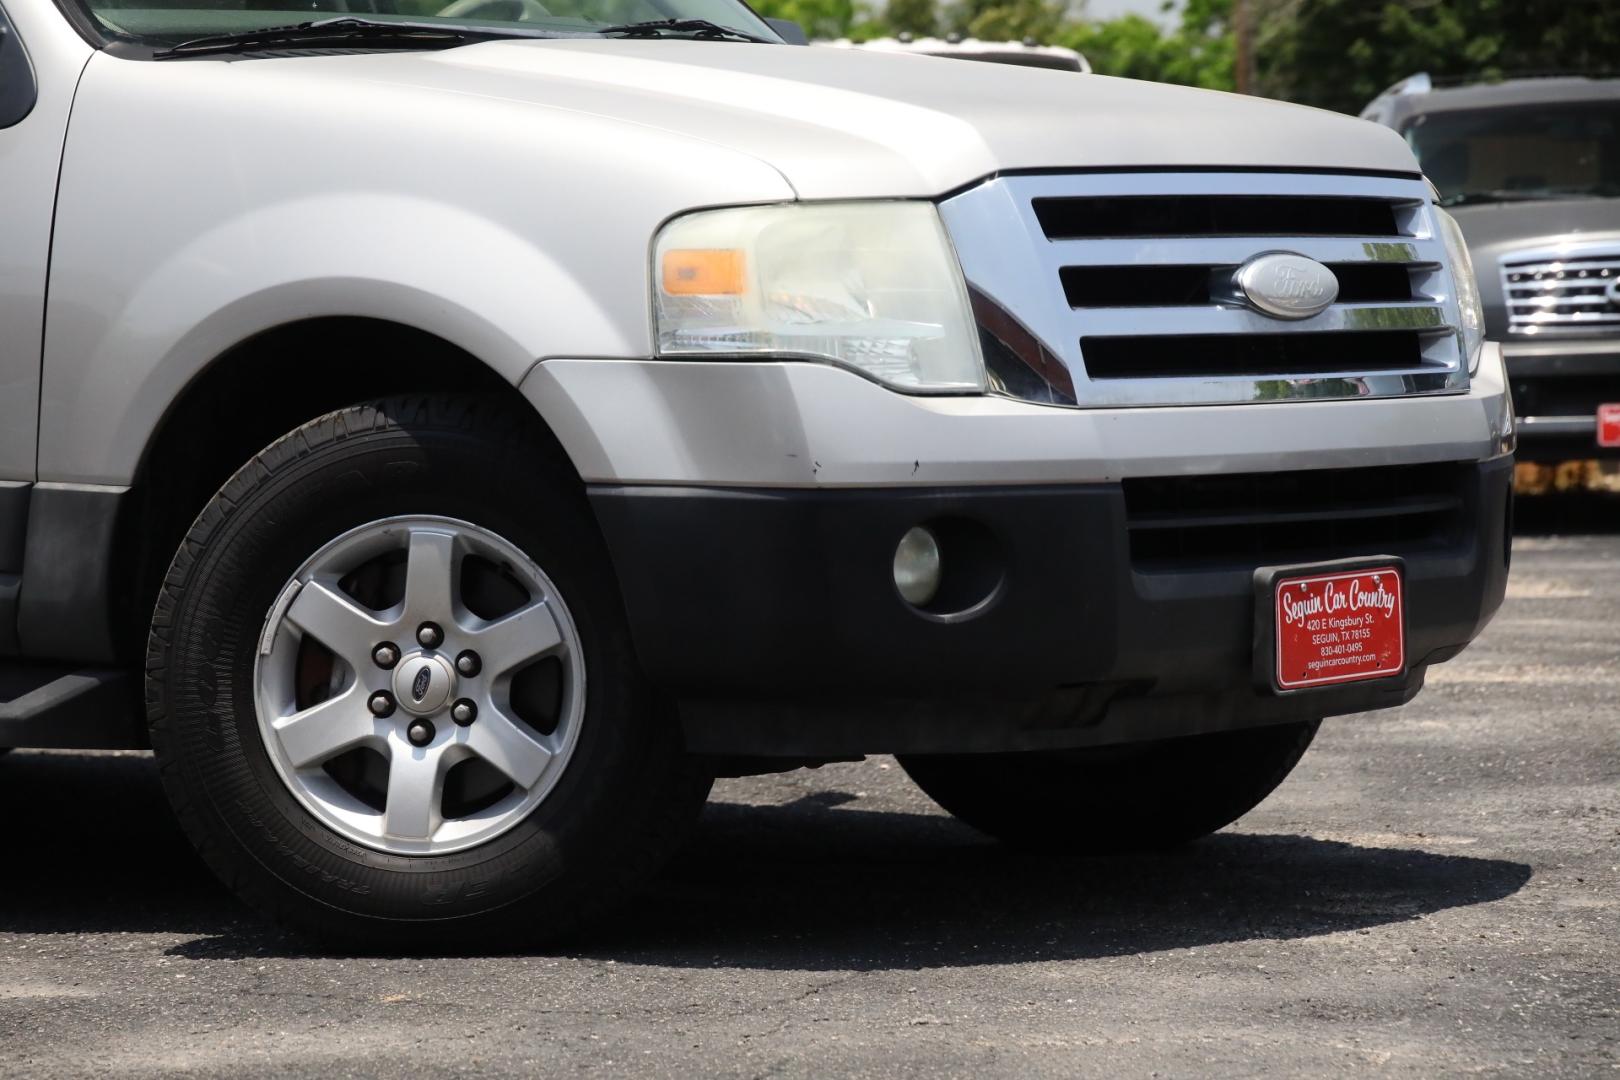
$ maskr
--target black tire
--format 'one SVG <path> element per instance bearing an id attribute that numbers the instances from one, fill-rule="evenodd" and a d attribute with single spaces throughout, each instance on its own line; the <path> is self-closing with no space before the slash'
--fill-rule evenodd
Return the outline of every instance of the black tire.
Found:
<path id="1" fill-rule="evenodd" d="M 1283 781 L 1309 747 L 1319 724 L 1312 722 L 1226 732 L 1143 744 L 1070 751 L 965 755 L 906 755 L 899 762 L 922 790 L 956 818 L 1005 842 L 1027 847 L 1094 854 L 1160 849 L 1186 843 L 1227 826 L 1258 805 Z"/>
<path id="2" fill-rule="evenodd" d="M 432 951 L 495 943 L 508 948 L 554 938 L 626 897 L 672 853 L 697 816 L 712 780 L 683 752 L 677 725 L 644 684 L 635 663 L 614 576 L 581 487 L 554 442 L 522 415 L 488 398 L 411 397 L 351 407 L 307 423 L 261 452 L 226 483 L 191 526 L 162 585 L 151 628 L 146 669 L 146 700 L 152 740 L 165 789 L 185 830 L 213 871 L 246 902 L 280 922 L 343 948 Z M 323 544 L 359 525 L 401 513 L 444 514 L 497 531 L 542 565 L 569 605 L 588 664 L 588 693 L 578 741 L 554 789 L 521 824 L 480 846 L 445 855 L 403 856 L 355 844 L 325 827 L 299 803 L 276 772 L 259 731 L 254 698 L 254 663 L 261 626 L 284 582 Z"/>

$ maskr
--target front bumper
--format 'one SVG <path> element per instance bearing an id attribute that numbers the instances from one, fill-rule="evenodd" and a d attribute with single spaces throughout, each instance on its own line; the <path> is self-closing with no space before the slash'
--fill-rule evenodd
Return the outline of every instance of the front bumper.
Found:
<path id="1" fill-rule="evenodd" d="M 1237 405 L 1192 403 L 1176 407 L 1057 407 L 992 395 L 912 396 L 894 392 L 847 370 L 812 362 L 557 358 L 538 363 L 520 385 L 587 483 L 751 488 L 936 487 L 1111 482 L 1122 478 L 1267 471 L 1279 468 L 1318 469 L 1488 459 L 1512 449 L 1512 418 L 1498 346 L 1487 342 L 1485 356 L 1466 393 L 1400 398 L 1305 400 Z"/>
<path id="2" fill-rule="evenodd" d="M 1620 457 L 1620 447 L 1599 447 L 1597 440 L 1597 410 L 1601 404 L 1620 403 L 1620 340 L 1577 340 L 1550 338 L 1544 341 L 1507 343 L 1502 348 L 1518 420 L 1519 458 L 1523 461 L 1550 464 L 1570 460 Z"/>
<path id="3" fill-rule="evenodd" d="M 1458 464 L 1458 519 L 1445 535 L 1385 542 L 1373 551 L 1333 540 L 1311 551 L 1314 558 L 1396 554 L 1406 559 L 1409 673 L 1405 678 L 1278 697 L 1252 685 L 1253 561 L 1234 558 L 1143 566 L 1131 547 L 1124 487 L 1118 482 L 1022 487 L 955 487 L 807 490 L 592 484 L 589 495 L 616 565 L 636 649 L 649 678 L 678 701 L 690 748 L 703 753 L 814 756 L 884 752 L 961 752 L 1067 747 L 1146 740 L 1402 705 L 1420 689 L 1427 665 L 1454 657 L 1483 628 L 1503 599 L 1509 559 L 1512 458 Z M 932 619 L 907 606 L 891 582 L 891 564 L 897 539 L 913 524 L 943 520 L 972 522 L 994 541 L 980 547 L 1001 571 L 994 597 L 970 618 Z"/>

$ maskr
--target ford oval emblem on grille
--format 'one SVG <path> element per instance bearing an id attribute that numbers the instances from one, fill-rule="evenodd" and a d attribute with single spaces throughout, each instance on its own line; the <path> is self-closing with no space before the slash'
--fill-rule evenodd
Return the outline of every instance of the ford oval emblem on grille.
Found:
<path id="1" fill-rule="evenodd" d="M 1255 256 L 1238 268 L 1233 279 L 1240 297 L 1254 309 L 1273 318 L 1286 319 L 1303 319 L 1319 314 L 1335 302 L 1339 288 L 1338 280 L 1328 267 L 1305 256 L 1284 252 L 1275 252 Z"/>
<path id="2" fill-rule="evenodd" d="M 431 684 L 431 668 L 425 665 L 418 672 L 413 681 L 411 690 L 414 701 L 419 703 L 423 700 Z"/>

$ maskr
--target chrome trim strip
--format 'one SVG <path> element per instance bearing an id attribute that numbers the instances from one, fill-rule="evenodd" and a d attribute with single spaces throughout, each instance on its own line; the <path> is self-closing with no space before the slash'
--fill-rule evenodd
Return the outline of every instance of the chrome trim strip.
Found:
<path id="1" fill-rule="evenodd" d="M 1202 264 L 1238 266 L 1262 251 L 1308 252 L 1312 258 L 1324 263 L 1402 263 L 1427 266 L 1417 244 L 1401 239 L 1375 240 L 1361 238 L 1268 236 L 1260 237 L 1117 238 L 1090 240 L 1054 240 L 1048 242 L 1064 266 L 1133 265 L 1177 265 Z"/>
<path id="2" fill-rule="evenodd" d="M 1425 180 L 1334 174 L 1275 172 L 1127 172 L 1007 175 L 991 182 L 1013 183 L 1029 198 L 1099 195 L 1230 195 L 1329 196 L 1382 199 L 1397 203 L 1428 204 L 1429 189 Z"/>
<path id="3" fill-rule="evenodd" d="M 1556 260 L 1530 264 L 1510 263 L 1513 270 L 1520 273 L 1531 273 L 1555 271 L 1577 262 L 1582 265 L 1574 268 L 1601 271 L 1606 269 L 1612 271 L 1620 270 L 1620 255 L 1611 256 L 1606 253 L 1602 255 L 1585 257 L 1572 257 L 1564 262 Z M 1611 248 L 1617 245 L 1603 245 Z M 1580 282 L 1569 282 L 1575 284 Z"/>
<path id="4" fill-rule="evenodd" d="M 1586 293 L 1577 295 L 1557 296 L 1543 296 L 1526 298 L 1522 300 L 1510 300 L 1513 306 L 1527 306 L 1592 305 L 1602 305 L 1610 303 L 1608 297 L 1601 293 Z M 1553 288 L 1564 287 L 1556 284 Z"/>
<path id="5" fill-rule="evenodd" d="M 1308 319 L 1286 321 L 1240 306 L 1086 308 L 1075 310 L 1074 326 L 1082 336 L 1172 336 L 1209 334 L 1264 335 L 1299 332 L 1299 328 L 1311 332 L 1393 330 L 1439 331 L 1452 328 L 1444 312 L 1430 301 L 1398 304 L 1336 304 Z"/>
<path id="6" fill-rule="evenodd" d="M 1090 173 L 1000 176 L 943 201 L 939 207 L 969 283 L 1072 375 L 1074 407 L 1244 403 L 1296 399 L 1387 397 L 1466 392 L 1470 382 L 1463 357 L 1454 287 L 1425 181 L 1358 176 L 1287 173 Z M 1221 300 L 1175 307 L 1071 307 L 1059 274 L 1063 266 L 1237 265 L 1266 252 L 1290 252 L 1324 263 L 1356 262 L 1407 266 L 1412 272 L 1415 300 L 1399 303 L 1337 303 L 1312 317 L 1284 322 Z M 1240 195 L 1330 197 L 1385 200 L 1394 208 L 1397 235 L 1389 237 L 1236 236 L 1154 237 L 1048 240 L 1034 210 L 1038 198 Z M 1411 329 L 1423 335 L 1421 366 L 1408 370 L 1302 375 L 1295 377 L 1215 376 L 1192 378 L 1088 378 L 1079 345 L 1083 336 L 1163 337 L 1209 334 L 1270 334 Z M 1003 380 L 991 375 L 1003 395 L 1038 400 L 1012 388 L 1029 381 L 1027 370 Z M 1048 390 L 1042 401 L 1062 400 Z"/>
<path id="7" fill-rule="evenodd" d="M 1555 436 L 1562 435 L 1590 435 L 1596 432 L 1597 423 L 1595 414 L 1581 416 L 1522 416 L 1517 419 L 1522 434 Z"/>

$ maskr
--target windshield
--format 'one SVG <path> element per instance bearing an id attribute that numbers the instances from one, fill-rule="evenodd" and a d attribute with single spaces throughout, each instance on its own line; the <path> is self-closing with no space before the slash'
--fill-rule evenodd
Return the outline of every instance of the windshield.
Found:
<path id="1" fill-rule="evenodd" d="M 1620 196 L 1620 101 L 1610 102 L 1559 102 L 1488 109 L 1438 112 L 1417 116 L 1404 132 L 1419 160 L 1425 173 L 1441 192 L 1443 204 L 1554 198 Z"/>
<path id="2" fill-rule="evenodd" d="M 71 0 L 89 15 L 110 41 L 121 41 L 161 48 L 196 39 L 346 17 L 375 22 L 402 21 L 448 29 L 467 28 L 486 34 L 534 35 L 591 33 L 599 28 L 651 20 L 705 20 L 761 38 L 777 41 L 777 34 L 739 0 L 302 0 Z"/>

